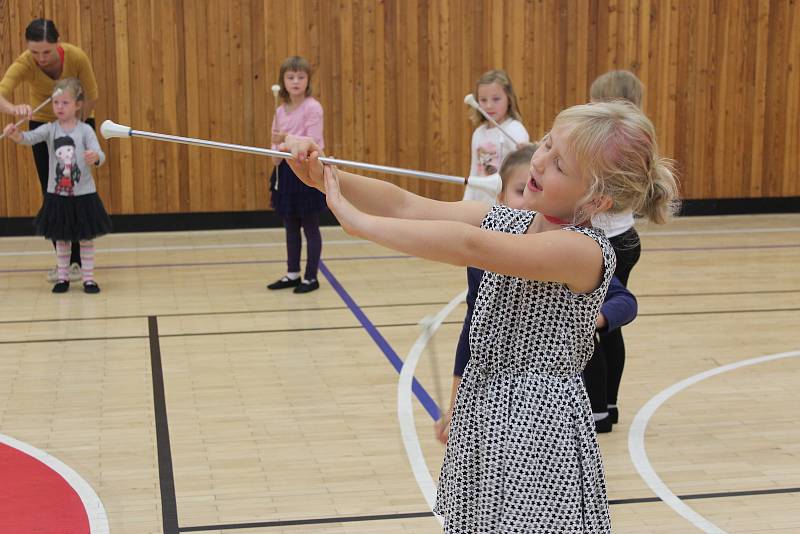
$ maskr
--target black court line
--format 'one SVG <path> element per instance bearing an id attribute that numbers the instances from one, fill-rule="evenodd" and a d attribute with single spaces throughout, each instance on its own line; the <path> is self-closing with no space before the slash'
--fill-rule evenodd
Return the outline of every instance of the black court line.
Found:
<path id="1" fill-rule="evenodd" d="M 290 313 L 310 311 L 325 311 L 346 310 L 347 306 L 325 306 L 310 308 L 285 308 L 273 309 L 190 312 L 158 313 L 158 317 L 188 317 L 238 315 L 275 313 Z M 635 294 L 636 299 L 653 298 L 725 296 L 796 293 L 800 293 L 800 289 L 789 289 L 785 290 L 762 290 L 719 292 L 679 293 L 669 294 Z M 149 317 L 148 313 L 136 315 L 102 316 L 93 317 L 56 318 L 21 320 L 1 320 L 0 324 L 26 324 L 60 322 L 73 322 L 103 320 L 139 319 Z M 445 305 L 448 301 L 434 301 L 432 302 L 393 303 L 361 305 L 363 309 L 424 306 Z"/>
<path id="2" fill-rule="evenodd" d="M 265 334 L 299 332 L 333 331 L 340 330 L 355 330 L 362 329 L 362 325 L 348 325 L 344 326 L 314 327 L 299 328 L 271 329 L 209 332 L 194 332 L 171 334 L 160 334 L 159 339 L 171 338 L 211 336 Z M 116 336 L 55 339 L 17 340 L 0 341 L 0 345 L 5 344 L 50 343 L 96 341 L 110 341 L 134 339 L 149 339 L 150 336 L 140 335 L 133 336 Z M 393 323 L 389 324 L 380 324 L 375 326 L 384 328 L 418 326 L 418 323 Z M 441 324 L 461 324 L 464 320 L 444 322 Z"/>
<path id="3" fill-rule="evenodd" d="M 214 530 L 223 530 L 257 528 L 283 527 L 321 524 L 340 523 L 364 521 L 377 521 L 429 517 L 433 516 L 432 512 L 416 512 L 410 513 L 317 518 L 255 522 L 181 527 L 179 532 L 200 532 Z M 712 499 L 764 495 L 800 493 L 800 486 L 791 488 L 781 488 L 727 492 L 680 495 L 678 499 L 685 500 Z M 657 497 L 646 497 L 644 498 L 614 499 L 609 500 L 609 505 L 614 506 L 634 504 L 653 503 L 662 501 Z"/>
<path id="4" fill-rule="evenodd" d="M 311 308 L 281 308 L 250 310 L 213 311 L 203 312 L 191 312 L 159 313 L 157 317 L 178 317 L 244 315 L 252 314 L 283 313 L 347 310 L 347 306 L 341 305 L 339 306 L 323 306 Z M 0 324 L 19 324 L 61 322 L 72 322 L 102 320 L 140 319 L 149 317 L 149 314 L 132 315 L 60 318 L 0 321 Z M 365 305 L 360 308 L 384 308 L 445 305 L 449 301 L 438 301 L 434 302 L 390 303 Z"/>
<path id="5" fill-rule="evenodd" d="M 148 316 L 148 325 L 150 344 L 151 362 L 157 447 L 163 530 L 163 534 L 178 534 L 178 523 L 177 508 L 167 414 L 158 327 L 156 316 Z"/>
<path id="6" fill-rule="evenodd" d="M 362 329 L 361 325 L 341 326 L 251 330 L 183 333 L 173 334 L 161 334 L 160 338 L 170 338 L 191 337 L 235 335 L 271 334 L 280 333 L 329 331 Z M 787 312 L 800 311 L 800 308 L 777 308 L 773 309 L 714 310 L 706 311 L 690 311 L 647 313 L 639 313 L 636 317 L 655 317 L 734 314 Z M 139 339 L 146 339 L 150 336 L 138 335 L 132 336 L 118 336 L 53 339 L 19 340 L 10 340 L 0 341 L 0 345 L 39 343 L 51 343 L 97 341 L 109 341 Z M 415 327 L 420 325 L 415 323 L 397 323 L 377 324 L 373 326 L 380 328 Z M 441 325 L 456 325 L 463 324 L 463 319 L 442 321 Z"/>
<path id="7" fill-rule="evenodd" d="M 729 296 L 770 294 L 793 293 L 800 293 L 800 289 L 787 289 L 783 290 L 760 290 L 738 291 L 701 292 L 691 293 L 652 294 L 635 294 L 635 298 L 660 298 L 683 297 L 717 296 Z"/>
<path id="8" fill-rule="evenodd" d="M 278 329 L 248 330 L 238 331 L 202 332 L 171 334 L 165 334 L 159 335 L 160 339 L 170 338 L 233 335 L 264 334 L 298 332 L 309 332 L 339 330 L 353 330 L 363 328 L 359 325 L 350 325 L 348 326 L 317 327 Z M 0 345 L 6 344 L 51 343 L 74 342 L 99 341 L 110 341 L 136 339 L 149 339 L 151 336 L 140 335 L 138 336 L 116 336 L 100 337 L 49 339 L 23 340 L 0 341 Z M 387 327 L 398 326 L 413 326 L 418 323 L 409 323 L 407 324 L 400 324 L 382 325 Z"/>
<path id="9" fill-rule="evenodd" d="M 149 264 L 107 265 L 98 270 L 126 270 L 141 269 L 164 268 L 187 268 L 210 267 L 228 266 L 237 265 L 261 265 L 285 263 L 286 260 L 279 260 L 234 260 L 216 261 Z M 326 261 L 346 261 L 408 259 L 412 259 L 417 260 L 418 258 L 408 255 L 388 255 L 384 256 L 350 256 L 326 258 Z M 0 274 L 19 274 L 47 272 L 47 269 L 35 268 L 23 268 L 21 269 L 0 269 Z M 178 251 L 195 251 L 203 249 L 183 249 Z M 145 250 L 145 252 L 159 252 L 157 251 Z M 116 252 L 107 252 L 113 254 Z M 136 252 L 132 250 L 129 252 Z"/>
<path id="10" fill-rule="evenodd" d="M 667 312 L 639 313 L 636 317 L 660 317 L 690 315 L 709 315 L 732 314 L 755 313 L 766 313 L 781 312 L 800 311 L 800 308 L 771 308 L 767 309 L 748 309 L 726 310 L 688 311 Z"/>
<path id="11" fill-rule="evenodd" d="M 800 493 L 800 487 L 791 487 L 787 488 L 778 488 L 758 490 L 748 490 L 725 492 L 678 495 L 677 497 L 682 500 L 691 500 L 710 499 L 766 495 L 796 493 Z M 648 497 L 646 498 L 640 498 L 618 499 L 609 500 L 609 505 L 621 505 L 660 502 L 662 500 L 657 497 Z"/>
<path id="12" fill-rule="evenodd" d="M 428 512 L 418 512 L 391 514 L 356 516 L 330 517 L 293 520 L 283 520 L 245 523 L 212 525 L 201 526 L 181 527 L 179 532 L 199 532 L 211 530 L 245 529 L 252 528 L 262 528 L 295 526 L 321 524 L 389 520 L 408 519 L 434 516 L 429 510 Z"/>
<path id="13" fill-rule="evenodd" d="M 46 343 L 78 342 L 91 341 L 111 341 L 137 339 L 149 339 L 149 335 L 137 335 L 133 336 L 121 336 L 99 337 L 75 338 L 53 339 L 16 340 L 0 341 L 0 345 L 19 344 Z"/>

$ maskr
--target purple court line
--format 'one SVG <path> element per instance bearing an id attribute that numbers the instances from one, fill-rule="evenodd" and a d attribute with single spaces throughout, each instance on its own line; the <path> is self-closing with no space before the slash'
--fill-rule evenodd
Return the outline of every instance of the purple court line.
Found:
<path id="1" fill-rule="evenodd" d="M 230 261 L 206 262 L 172 263 L 131 265 L 119 265 L 103 266 L 99 268 L 95 265 L 95 270 L 134 269 L 184 267 L 223 266 L 232 265 L 265 264 L 285 263 L 287 260 L 234 260 Z M 381 259 L 410 259 L 414 257 L 406 255 L 386 255 L 384 256 L 367 256 L 337 257 L 327 258 L 327 261 L 347 261 Z M 46 272 L 50 269 L 32 268 L 25 269 L 0 269 L 0 273 L 31 273 Z"/>
<path id="2" fill-rule="evenodd" d="M 403 362 L 391 346 L 348 293 L 322 260 L 320 261 L 319 269 L 340 297 L 358 320 L 398 373 L 402 370 Z M 440 419 L 440 410 L 436 403 L 414 377 L 412 384 L 412 390 L 420 402 L 434 421 Z"/>
<path id="3" fill-rule="evenodd" d="M 168 263 L 130 265 L 115 265 L 95 267 L 98 271 L 122 269 L 131 269 L 201 267 L 258 264 L 268 264 L 285 263 L 285 260 L 231 260 L 229 261 Z M 800 244 L 788 244 L 784 245 L 723 246 L 717 247 L 681 247 L 659 248 L 646 248 L 642 250 L 643 253 L 656 252 L 666 252 L 695 251 L 702 252 L 720 250 L 752 250 L 800 248 Z M 387 260 L 392 259 L 412 259 L 412 256 L 404 255 L 384 255 L 382 256 L 360 256 L 327 258 L 327 261 Z M 20 269 L 0 269 L 0 274 L 44 273 L 50 269 L 44 268 L 24 268 Z"/>
<path id="4" fill-rule="evenodd" d="M 232 261 L 202 262 L 167 263 L 134 265 L 116 265 L 95 267 L 96 270 L 162 268 L 185 267 L 222 266 L 232 265 L 265 264 L 284 263 L 286 260 L 236 260 Z M 783 245 L 762 245 L 740 246 L 696 247 L 643 248 L 642 253 L 657 252 L 675 252 L 692 251 L 703 252 L 721 250 L 754 250 L 800 248 L 800 244 L 787 244 Z M 413 257 L 406 255 L 385 255 L 383 256 L 360 256 L 327 258 L 327 261 L 381 260 L 388 259 L 408 259 Z M 0 269 L 0 273 L 28 273 L 47 272 L 49 269 L 35 268 L 25 269 Z"/>
<path id="5" fill-rule="evenodd" d="M 800 244 L 786 244 L 784 245 L 762 245 L 740 246 L 729 246 L 707 247 L 680 247 L 658 248 L 643 248 L 641 253 L 652 252 L 667 252 L 690 251 L 700 251 L 733 250 L 767 249 L 800 248 Z"/>

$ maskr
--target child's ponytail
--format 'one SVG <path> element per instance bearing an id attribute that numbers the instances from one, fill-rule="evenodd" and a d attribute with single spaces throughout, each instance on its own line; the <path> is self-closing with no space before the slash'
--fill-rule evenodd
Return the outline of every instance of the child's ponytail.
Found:
<path id="1" fill-rule="evenodd" d="M 648 185 L 636 214 L 644 217 L 657 224 L 664 224 L 673 215 L 677 212 L 680 206 L 680 201 L 678 197 L 678 182 L 675 174 L 672 160 L 656 156 L 650 166 L 647 178 Z"/>
<path id="2" fill-rule="evenodd" d="M 590 201 L 596 194 L 607 194 L 612 201 L 609 213 L 617 213 L 629 210 L 658 224 L 664 224 L 678 208 L 678 184 L 672 161 L 659 155 L 656 139 L 655 130 L 650 120 L 634 105 L 620 101 L 574 106 L 563 111 L 557 117 L 553 127 L 561 126 L 568 127 L 567 144 L 573 151 L 580 174 L 590 179 L 590 186 L 582 202 Z"/>

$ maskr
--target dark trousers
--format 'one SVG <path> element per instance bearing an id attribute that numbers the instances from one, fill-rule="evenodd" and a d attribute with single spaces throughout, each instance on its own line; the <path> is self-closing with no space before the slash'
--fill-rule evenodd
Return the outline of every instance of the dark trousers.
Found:
<path id="1" fill-rule="evenodd" d="M 594 341 L 594 350 L 591 358 L 584 369 L 584 379 L 593 412 L 598 413 L 607 412 L 609 404 L 617 405 L 617 398 L 623 372 L 625 360 L 625 347 L 621 327 L 609 332 L 596 335 Z M 638 235 L 635 229 L 632 228 L 624 233 L 609 239 L 617 255 L 617 265 L 614 274 L 626 287 L 631 270 L 638 261 L 641 253 L 641 247 Z"/>
<path id="2" fill-rule="evenodd" d="M 599 339 L 602 355 L 606 361 L 607 377 L 607 392 L 608 404 L 616 404 L 626 356 L 625 346 L 621 328 L 610 332 L 600 334 Z M 617 263 L 615 275 L 626 288 L 630 273 L 638 261 L 641 253 L 641 243 L 636 229 L 632 228 L 624 233 L 609 239 L 617 255 Z"/>
<path id="3" fill-rule="evenodd" d="M 284 224 L 286 231 L 287 265 L 288 272 L 300 272 L 300 261 L 302 242 L 300 231 L 301 226 L 305 235 L 307 244 L 307 255 L 304 279 L 309 280 L 316 279 L 321 255 L 322 242 L 319 224 L 319 214 L 284 217 Z"/>
<path id="4" fill-rule="evenodd" d="M 583 371 L 584 381 L 593 413 L 602 413 L 607 411 L 610 402 L 608 396 L 608 378 L 607 361 L 602 347 L 599 343 L 598 336 L 594 336 L 594 350 L 592 356 Z"/>
<path id="5" fill-rule="evenodd" d="M 49 177 L 49 151 L 46 142 L 41 142 L 32 146 L 34 160 L 40 182 L 43 199 L 47 192 L 47 188 Z M 71 251 L 70 264 L 75 263 L 81 264 L 80 251 L 80 245 L 78 241 L 72 242 Z M 32 130 L 45 123 L 31 120 L 29 123 L 29 130 Z M 93 117 L 84 121 L 95 130 L 95 121 Z M 56 246 L 55 240 L 53 240 L 54 250 Z"/>

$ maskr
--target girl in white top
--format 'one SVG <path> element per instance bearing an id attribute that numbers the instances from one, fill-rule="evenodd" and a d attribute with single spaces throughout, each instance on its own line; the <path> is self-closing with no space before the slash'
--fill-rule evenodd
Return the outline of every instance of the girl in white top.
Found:
<path id="1" fill-rule="evenodd" d="M 617 257 L 615 274 L 622 284 L 627 287 L 630 273 L 640 258 L 641 248 L 639 236 L 634 226 L 634 215 L 632 209 L 612 210 L 594 215 L 592 219 L 593 226 L 602 229 L 613 247 Z M 607 394 L 607 412 L 596 413 L 598 432 L 610 432 L 613 424 L 619 421 L 618 394 L 626 356 L 626 351 L 621 328 L 600 335 L 594 357 L 604 359 L 607 372 L 606 388 Z M 625 70 L 613 70 L 600 76 L 591 84 L 590 95 L 592 103 L 602 102 L 623 101 L 632 104 L 637 108 L 641 109 L 643 97 L 643 85 L 633 72 Z M 596 379 L 587 375 L 587 381 Z"/>
<path id="2" fill-rule="evenodd" d="M 477 126 L 472 135 L 471 148 L 471 163 L 469 176 L 466 181 L 464 200 L 476 200 L 494 204 L 503 186 L 498 172 L 505 157 L 519 147 L 529 142 L 529 135 L 522 123 L 516 97 L 510 79 L 504 70 L 492 70 L 483 74 L 476 83 L 475 96 L 481 108 L 515 140 L 515 144 L 476 109 L 470 107 L 470 120 Z"/>
<path id="3" fill-rule="evenodd" d="M 629 102 L 641 109 L 643 96 L 643 84 L 632 72 L 623 70 L 608 71 L 594 80 L 590 89 L 590 97 L 592 102 L 599 102 L 621 100 Z M 626 210 L 616 213 L 605 213 L 599 214 L 592 219 L 593 226 L 603 229 L 607 238 L 613 238 L 621 235 L 633 229 L 634 219 L 632 211 Z M 630 242 L 637 241 L 639 236 L 631 236 Z M 627 283 L 627 277 L 623 284 Z"/>

